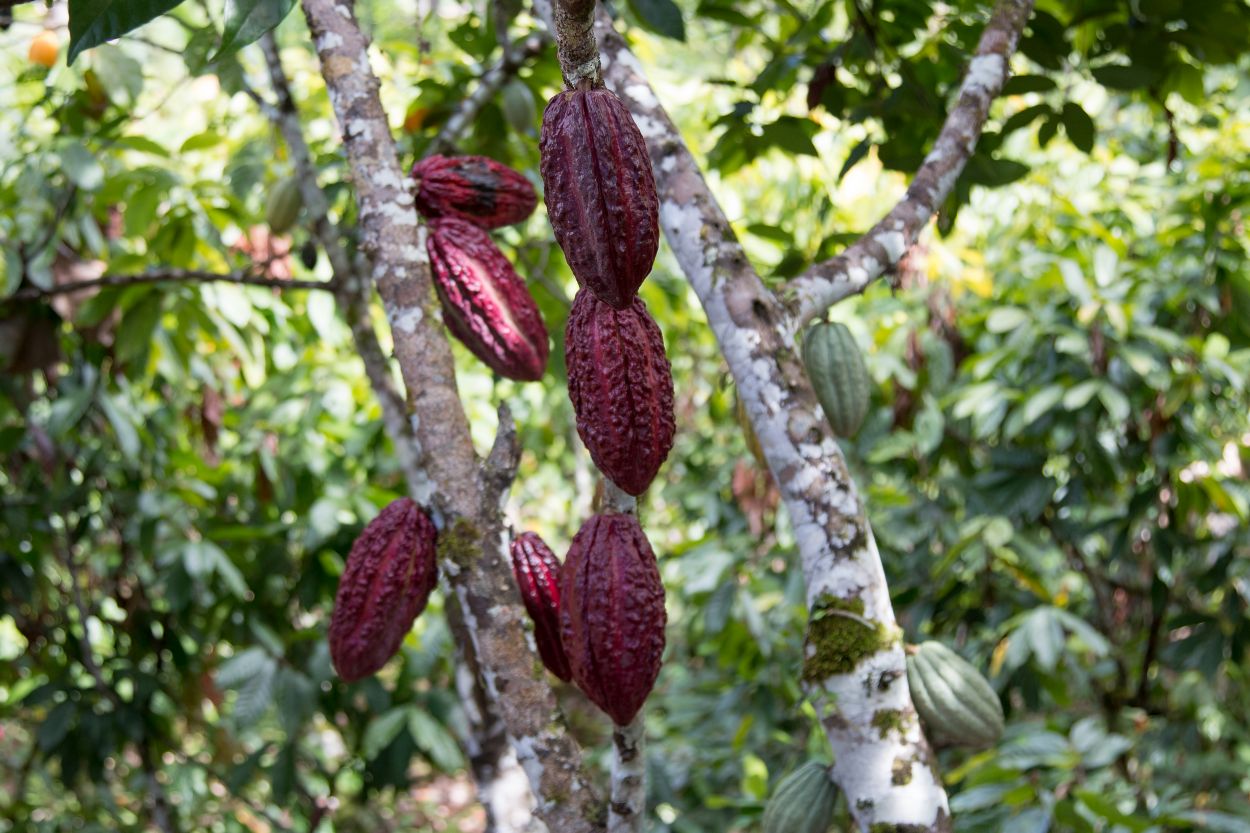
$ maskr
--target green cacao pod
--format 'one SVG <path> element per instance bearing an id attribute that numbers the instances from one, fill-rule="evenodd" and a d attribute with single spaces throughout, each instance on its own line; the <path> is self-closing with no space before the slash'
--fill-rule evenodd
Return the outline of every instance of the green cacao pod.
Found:
<path id="1" fill-rule="evenodd" d="M 762 827 L 763 833 L 827 833 L 831 825 L 837 789 L 831 781 L 828 766 L 815 761 L 809 761 L 782 780 L 767 803 L 763 817 Z"/>
<path id="2" fill-rule="evenodd" d="M 804 363 L 815 392 L 830 425 L 838 436 L 851 437 L 857 432 L 866 417 L 870 402 L 870 383 L 868 372 L 853 336 L 846 326 L 837 322 L 821 322 L 808 329 L 805 335 L 802 350 Z"/>
<path id="3" fill-rule="evenodd" d="M 284 234 L 295 225 L 303 204 L 298 179 L 291 177 L 279 181 L 270 192 L 266 214 L 266 222 L 273 234 Z"/>
<path id="4" fill-rule="evenodd" d="M 931 740 L 936 744 L 981 748 L 991 746 L 1001 737 L 1004 727 L 1004 716 L 999 698 L 989 683 L 975 667 L 940 642 L 928 641 L 919 645 L 913 654 L 907 657 L 907 677 L 916 710 Z"/>

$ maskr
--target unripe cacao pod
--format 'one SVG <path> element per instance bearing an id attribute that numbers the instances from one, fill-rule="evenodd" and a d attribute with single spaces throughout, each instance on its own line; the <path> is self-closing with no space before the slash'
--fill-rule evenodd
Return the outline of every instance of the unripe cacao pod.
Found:
<path id="1" fill-rule="evenodd" d="M 576 416 L 577 429 L 596 466 L 627 494 L 640 495 L 649 486 L 672 447 L 675 431 L 673 384 L 670 365 L 665 355 L 661 332 L 640 298 L 635 296 L 627 307 L 617 311 L 585 288 L 577 294 L 567 322 L 565 344 L 569 394 Z"/>
<path id="2" fill-rule="evenodd" d="M 663 589 L 655 556 L 636 518 L 622 514 L 593 514 L 575 535 L 562 569 L 560 608 L 561 638 L 575 684 L 618 725 L 626 725 L 634 718 L 648 696 L 659 673 L 665 641 L 666 616 Z"/>
<path id="3" fill-rule="evenodd" d="M 270 192 L 266 212 L 266 222 L 273 234 L 284 234 L 295 225 L 303 205 L 298 178 L 289 177 L 278 182 Z"/>
<path id="4" fill-rule="evenodd" d="M 1000 700 L 990 684 L 975 667 L 940 642 L 928 641 L 919 645 L 913 654 L 907 657 L 907 676 L 915 708 L 931 740 L 936 744 L 981 748 L 991 746 L 1001 737 L 1004 727 L 1004 716 Z"/>
<path id="5" fill-rule="evenodd" d="M 502 376 L 523 381 L 536 381 L 543 375 L 549 352 L 548 333 L 536 303 L 506 257 L 492 241 L 486 231 L 464 220 L 449 217 L 430 221 L 427 242 L 435 288 L 442 305 L 444 324 L 478 358 Z"/>
<path id="6" fill-rule="evenodd" d="M 803 342 L 803 360 L 814 390 L 831 427 L 838 436 L 851 437 L 857 432 L 867 415 L 870 403 L 870 383 L 868 372 L 853 336 L 846 326 L 838 322 L 821 322 L 808 329 Z"/>
<path id="7" fill-rule="evenodd" d="M 535 641 L 541 658 L 546 668 L 557 677 L 567 682 L 571 680 L 571 672 L 561 641 L 559 619 L 559 602 L 560 598 L 559 579 L 561 565 L 552 551 L 536 533 L 524 532 L 512 541 L 510 551 L 513 570 L 525 608 L 534 624 Z"/>
<path id="8" fill-rule="evenodd" d="M 809 761 L 782 780 L 766 804 L 762 822 L 763 833 L 826 833 L 831 826 L 837 790 L 831 780 L 828 766 L 815 761 Z"/>
<path id="9" fill-rule="evenodd" d="M 416 206 L 426 218 L 457 217 L 483 228 L 492 229 L 524 221 L 533 211 L 538 200 L 533 186 L 522 174 L 495 160 L 482 156 L 452 156 L 432 155 L 415 164 L 410 174 L 417 183 Z"/>
<path id="10" fill-rule="evenodd" d="M 341 679 L 350 682 L 375 673 L 396 653 L 416 618 L 424 608 L 437 580 L 436 547 L 436 528 L 412 499 L 402 498 L 392 502 L 360 533 L 353 545 L 339 583 L 329 630 L 329 643 L 332 662 Z"/>
<path id="11" fill-rule="evenodd" d="M 547 104 L 540 134 L 541 172 L 544 183 L 546 205 L 554 233 L 577 280 L 616 309 L 625 309 L 652 267 L 658 248 L 658 197 L 645 141 L 623 102 L 609 90 L 599 89 L 562 91 Z"/>

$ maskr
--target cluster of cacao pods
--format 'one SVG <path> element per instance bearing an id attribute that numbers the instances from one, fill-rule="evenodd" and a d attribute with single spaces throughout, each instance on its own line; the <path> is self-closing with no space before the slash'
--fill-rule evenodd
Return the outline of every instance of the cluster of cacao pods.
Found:
<path id="1" fill-rule="evenodd" d="M 934 744 L 980 748 L 991 746 L 998 741 L 1004 731 L 1004 715 L 1000 700 L 990 684 L 975 667 L 941 643 L 927 640 L 918 646 L 907 656 L 907 677 L 916 712 Z"/>
<path id="2" fill-rule="evenodd" d="M 375 673 L 396 653 L 416 618 L 425 607 L 437 580 L 436 544 L 437 532 L 429 517 L 411 499 L 402 498 L 392 502 L 367 525 L 354 542 L 338 586 L 329 631 L 329 643 L 332 663 L 340 677 L 351 682 Z"/>
<path id="3" fill-rule="evenodd" d="M 659 328 L 636 293 L 653 266 L 658 248 L 658 196 L 645 141 L 623 102 L 605 87 L 580 87 L 557 94 L 545 107 L 540 138 L 541 167 L 547 211 L 556 238 L 580 286 L 567 322 L 565 348 L 569 394 L 575 411 L 578 433 L 597 467 L 623 491 L 637 496 L 647 489 L 671 449 L 675 431 L 672 376 Z"/>
<path id="4" fill-rule="evenodd" d="M 526 608 L 534 623 L 535 639 L 542 662 L 556 677 L 573 682 L 618 725 L 625 726 L 637 715 L 658 677 L 665 640 L 666 615 L 663 589 L 654 552 L 634 515 L 606 513 L 591 516 L 574 536 L 563 566 L 535 533 L 523 533 L 511 543 L 513 569 Z"/>
<path id="5" fill-rule="evenodd" d="M 415 164 L 410 173 L 416 184 L 416 206 L 429 223 L 427 245 L 435 287 L 447 327 L 479 360 L 504 377 L 524 381 L 537 381 L 544 373 L 549 352 L 548 333 L 538 308 L 524 282 L 490 236 L 488 230 L 520 222 L 532 213 L 538 199 L 532 186 L 522 174 L 488 157 L 432 155 Z"/>

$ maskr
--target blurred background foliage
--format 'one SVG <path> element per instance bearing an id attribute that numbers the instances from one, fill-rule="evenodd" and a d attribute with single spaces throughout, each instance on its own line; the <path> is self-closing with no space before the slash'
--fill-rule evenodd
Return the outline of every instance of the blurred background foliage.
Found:
<path id="1" fill-rule="evenodd" d="M 360 527 L 404 488 L 372 394 L 330 293 L 173 280 L 47 296 L 62 283 L 170 268 L 328 279 L 330 270 L 301 227 L 279 238 L 263 226 L 268 192 L 292 171 L 284 146 L 245 89 L 269 93 L 255 46 L 215 57 L 228 19 L 220 3 L 189 0 L 161 19 L 67 63 L 64 7 L 17 6 L 0 48 L 0 330 L 0 830 L 481 830 L 463 753 L 450 638 L 438 593 L 401 651 L 379 676 L 348 687 L 331 674 L 324 633 L 343 558 Z M 986 670 L 1008 710 L 1008 736 L 989 752 L 940 754 L 958 831 L 1250 831 L 1250 532 L 1250 271 L 1247 267 L 1250 128 L 1250 11 L 1241 0 L 1040 0 L 1007 91 L 952 199 L 894 276 L 832 312 L 856 332 L 875 382 L 873 413 L 847 450 L 868 505 L 908 640 L 941 639 Z M 778 282 L 844 247 L 897 199 L 931 143 L 989 10 L 982 2 L 631 0 L 615 10 L 760 270 Z M 752 830 L 776 779 L 828 749 L 797 684 L 805 614 L 793 539 L 771 482 L 743 441 L 728 375 L 697 303 L 664 252 L 641 294 L 664 330 L 678 388 L 678 446 L 641 507 L 669 592 L 669 651 L 648 715 L 651 830 Z M 541 210 L 528 223 L 496 234 L 537 298 L 556 344 L 546 380 L 525 386 L 494 378 L 457 345 L 460 385 L 480 449 L 490 443 L 498 400 L 513 406 L 525 450 L 508 517 L 562 550 L 589 509 L 593 470 L 575 435 L 563 380 L 562 331 L 573 283 Z M 413 162 L 498 50 L 502 26 L 521 3 L 358 1 L 405 166 Z M 550 47 L 484 107 L 459 149 L 491 155 L 537 177 L 537 124 L 559 74 Z M 344 157 L 299 12 L 277 30 L 323 183 L 346 227 L 354 214 Z M 602 767 L 606 726 L 571 690 L 560 691 L 574 727 Z M 47 27 L 60 56 L 30 49 Z M 510 35 L 535 26 L 522 11 Z"/>

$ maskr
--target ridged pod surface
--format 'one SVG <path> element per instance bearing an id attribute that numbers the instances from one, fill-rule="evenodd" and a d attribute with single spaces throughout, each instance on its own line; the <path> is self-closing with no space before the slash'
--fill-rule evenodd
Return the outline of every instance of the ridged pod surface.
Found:
<path id="1" fill-rule="evenodd" d="M 562 91 L 550 100 L 544 113 L 540 139 L 541 173 L 544 183 L 544 197 L 553 231 L 577 280 L 614 308 L 626 308 L 653 266 L 658 248 L 658 197 L 645 141 L 623 102 L 611 91 L 600 89 Z"/>
<path id="2" fill-rule="evenodd" d="M 618 725 L 628 725 L 642 706 L 658 677 L 665 640 L 666 617 L 663 588 L 654 554 L 635 517 L 622 514 L 591 515 L 574 537 L 562 569 L 560 609 L 561 638 L 575 684 Z"/>
<path id="3" fill-rule="evenodd" d="M 510 552 L 513 570 L 524 605 L 535 627 L 535 641 L 541 658 L 546 668 L 557 677 L 567 682 L 571 680 L 571 670 L 561 642 L 559 618 L 560 580 L 561 565 L 552 551 L 536 533 L 524 532 L 511 541 Z"/>
<path id="4" fill-rule="evenodd" d="M 409 175 L 417 182 L 416 207 L 426 218 L 457 217 L 483 228 L 490 229 L 521 222 L 532 213 L 537 203 L 537 196 L 531 183 L 519 172 L 495 160 L 482 156 L 455 156 L 432 155 L 415 164 Z"/>
<path id="5" fill-rule="evenodd" d="M 596 466 L 627 494 L 640 495 L 649 486 L 672 447 L 675 431 L 673 383 L 670 365 L 665 355 L 662 334 L 640 298 L 635 297 L 627 308 L 617 311 L 585 288 L 577 293 L 566 327 L 565 348 L 569 394 L 576 416 L 577 429 Z"/>
<path id="6" fill-rule="evenodd" d="M 535 381 L 542 377 L 549 354 L 548 334 L 540 312 L 519 275 L 484 230 L 464 220 L 449 217 L 430 221 L 427 241 L 435 287 L 443 308 L 443 319 L 448 328 L 474 355 L 502 376 L 523 381 Z"/>
<path id="7" fill-rule="evenodd" d="M 837 790 L 831 780 L 828 766 L 815 761 L 809 761 L 787 776 L 780 782 L 766 804 L 762 822 L 763 833 L 826 833 L 831 826 Z"/>
<path id="8" fill-rule="evenodd" d="M 437 581 L 436 528 L 412 499 L 402 498 L 392 502 L 367 525 L 354 542 L 338 587 L 329 630 L 329 643 L 332 662 L 341 679 L 351 682 L 375 673 L 396 653 L 416 618 L 424 608 Z"/>
<path id="9" fill-rule="evenodd" d="M 989 683 L 975 667 L 941 643 L 929 640 L 918 646 L 914 654 L 907 657 L 907 677 L 916 710 L 933 743 L 978 748 L 992 746 L 1001 736 L 1004 729 L 1004 716 L 999 698 Z"/>
<path id="10" fill-rule="evenodd" d="M 871 392 L 869 376 L 861 354 L 850 330 L 839 322 L 821 322 L 808 329 L 803 342 L 803 361 L 817 397 L 832 428 L 838 436 L 851 437 L 859 430 L 868 412 Z"/>

